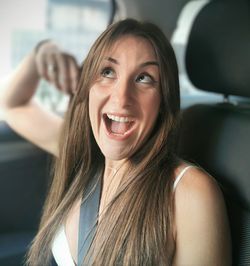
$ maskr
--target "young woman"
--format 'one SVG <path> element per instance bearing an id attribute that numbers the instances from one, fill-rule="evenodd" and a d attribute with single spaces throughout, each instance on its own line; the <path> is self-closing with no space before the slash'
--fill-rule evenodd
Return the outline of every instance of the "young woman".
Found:
<path id="1" fill-rule="evenodd" d="M 64 120 L 43 110 L 31 100 L 39 79 L 39 66 L 38 61 L 40 46 L 37 53 L 33 52 L 16 72 L 2 101 L 5 108 L 7 122 L 18 132 L 41 147 L 57 156 L 53 182 L 45 205 L 40 227 L 31 247 L 28 257 L 28 265 L 47 265 L 52 253 L 59 265 L 158 265 L 230 265 L 230 237 L 226 212 L 222 194 L 213 178 L 200 169 L 183 161 L 176 156 L 176 148 L 180 106 L 178 76 L 177 66 L 173 50 L 162 32 L 155 25 L 128 19 L 112 25 L 97 39 L 84 62 L 79 83 L 71 101 Z M 85 225 L 80 218 L 82 208 L 97 185 L 101 186 L 98 210 L 86 254 L 79 260 L 79 253 L 85 244 L 79 242 L 79 232 Z M 50 65 L 60 63 L 59 56 L 47 57 L 50 72 L 54 72 L 54 81 L 59 80 L 58 75 L 63 72 Z M 66 57 L 71 73 L 63 73 L 71 78 L 77 75 L 77 66 L 71 57 Z M 65 83 L 55 82 L 62 87 Z M 31 123 L 32 131 L 28 128 Z"/>

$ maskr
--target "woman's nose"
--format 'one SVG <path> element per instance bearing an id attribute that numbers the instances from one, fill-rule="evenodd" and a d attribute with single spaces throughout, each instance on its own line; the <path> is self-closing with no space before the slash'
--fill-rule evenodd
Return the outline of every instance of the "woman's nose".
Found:
<path id="1" fill-rule="evenodd" d="M 112 101 L 118 105 L 119 107 L 123 107 L 130 106 L 132 103 L 133 99 L 132 95 L 133 85 L 131 81 L 127 80 L 119 80 L 115 86 L 113 88 L 111 98 L 112 96 Z"/>

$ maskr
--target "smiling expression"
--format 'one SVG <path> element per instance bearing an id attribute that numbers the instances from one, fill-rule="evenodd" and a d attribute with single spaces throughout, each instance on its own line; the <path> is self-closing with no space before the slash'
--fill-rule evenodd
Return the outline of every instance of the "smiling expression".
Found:
<path id="1" fill-rule="evenodd" d="M 161 101 L 159 82 L 160 78 L 159 73 L 159 65 L 153 48 L 150 42 L 143 38 L 127 35 L 117 40 L 111 48 L 107 51 L 102 59 L 101 66 L 101 70 L 89 93 L 89 111 L 92 130 L 97 143 L 105 157 L 112 160 L 119 160 L 131 157 L 142 145 L 150 134 L 154 126 L 158 116 Z"/>

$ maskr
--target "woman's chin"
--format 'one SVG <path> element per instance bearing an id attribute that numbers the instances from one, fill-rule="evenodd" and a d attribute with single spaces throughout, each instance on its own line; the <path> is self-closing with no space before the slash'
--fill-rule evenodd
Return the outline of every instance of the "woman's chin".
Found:
<path id="1" fill-rule="evenodd" d="M 127 146 L 126 148 L 116 147 L 112 147 L 108 146 L 110 147 L 105 147 L 101 148 L 101 150 L 105 158 L 111 160 L 118 161 L 130 158 L 132 156 L 133 152 L 131 150 L 127 150 Z"/>

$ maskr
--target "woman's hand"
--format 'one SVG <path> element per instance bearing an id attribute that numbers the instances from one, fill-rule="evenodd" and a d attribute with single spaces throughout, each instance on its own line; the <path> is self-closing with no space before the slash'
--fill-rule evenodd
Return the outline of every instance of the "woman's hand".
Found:
<path id="1" fill-rule="evenodd" d="M 55 85 L 55 87 L 64 92 L 68 94 L 74 94 L 76 90 L 79 76 L 79 67 L 77 63 L 75 58 L 71 55 L 62 51 L 53 41 L 43 41 L 36 47 L 35 52 L 35 59 L 37 70 L 40 76 Z"/>

